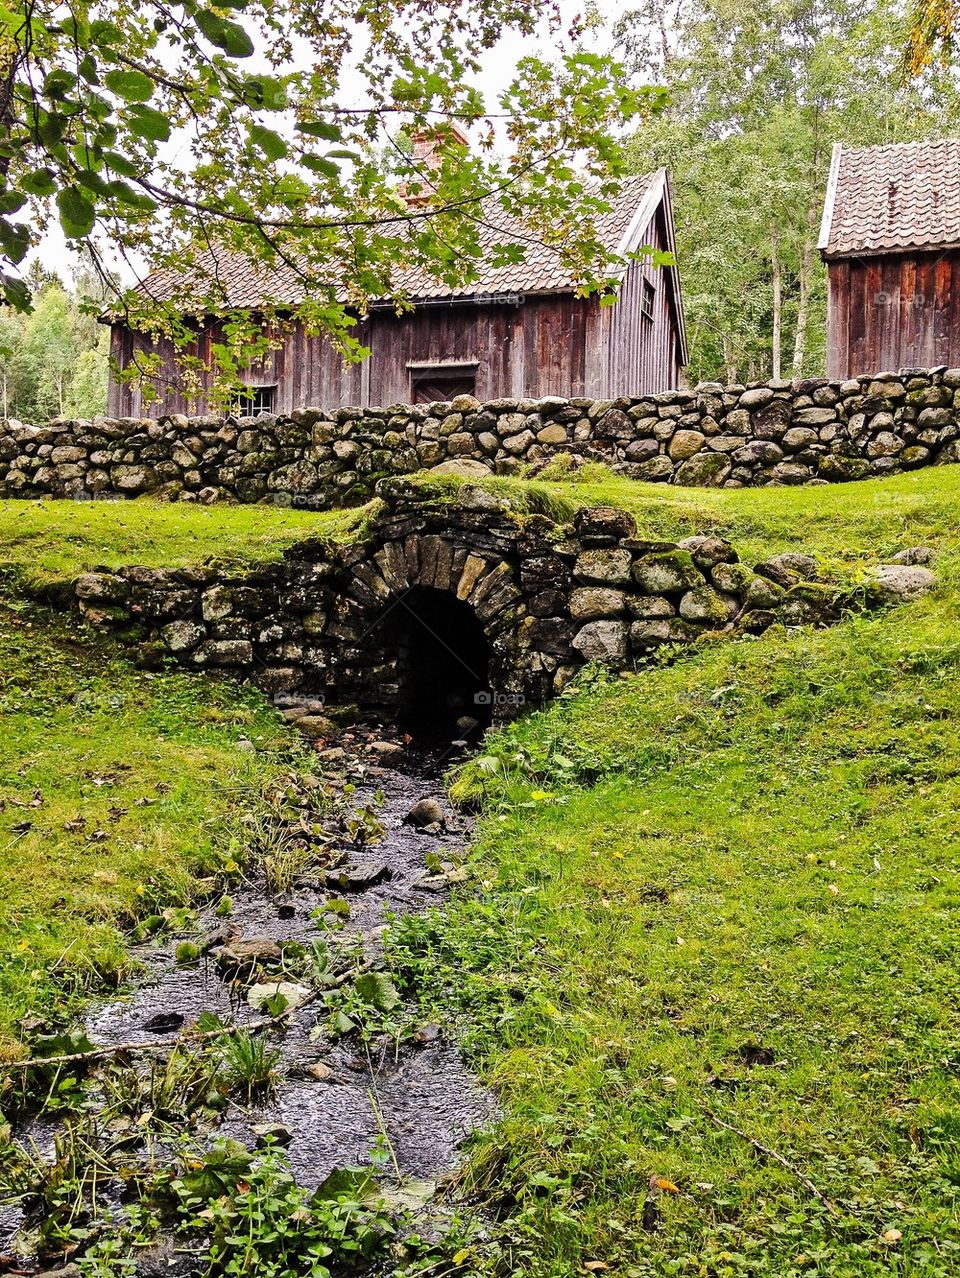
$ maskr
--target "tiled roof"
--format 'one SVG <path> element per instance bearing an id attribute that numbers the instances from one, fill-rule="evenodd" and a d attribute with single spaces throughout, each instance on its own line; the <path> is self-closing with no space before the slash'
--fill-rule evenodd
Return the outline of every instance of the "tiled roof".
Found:
<path id="1" fill-rule="evenodd" d="M 915 249 L 939 249 L 960 245 L 960 138 L 849 149 L 835 145 L 821 231 L 820 247 L 826 257 L 859 254 L 869 255 Z"/>
<path id="2" fill-rule="evenodd" d="M 479 265 L 479 278 L 470 285 L 453 290 L 417 269 L 400 270 L 394 280 L 394 291 L 417 301 L 473 296 L 484 293 L 571 291 L 578 283 L 564 267 L 557 251 L 534 237 L 523 225 L 508 217 L 494 202 L 487 203 L 480 232 L 481 258 L 489 261 L 496 245 L 518 243 L 526 247 L 525 261 L 508 266 Z M 205 297 L 213 280 L 219 283 L 225 307 L 257 309 L 261 305 L 296 305 L 304 298 L 304 284 L 296 270 L 286 266 L 271 270 L 239 253 L 212 248 L 201 254 L 190 276 L 174 268 L 158 269 L 138 286 L 160 301 L 183 300 L 185 311 L 190 309 L 191 279 L 196 281 L 195 295 Z M 662 185 L 663 170 L 622 180 L 620 195 L 609 212 L 599 215 L 595 223 L 598 237 L 606 250 L 616 253 L 628 232 L 640 232 L 646 227 L 634 225 L 639 210 Z"/>

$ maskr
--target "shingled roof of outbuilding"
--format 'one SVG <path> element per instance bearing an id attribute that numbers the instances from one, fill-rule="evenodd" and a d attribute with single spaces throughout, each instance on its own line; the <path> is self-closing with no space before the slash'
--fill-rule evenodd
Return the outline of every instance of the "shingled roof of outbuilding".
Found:
<path id="1" fill-rule="evenodd" d="M 564 266 L 558 250 L 536 238 L 494 202 L 488 200 L 480 230 L 481 257 L 478 280 L 455 290 L 417 269 L 399 270 L 394 280 L 394 294 L 406 296 L 415 302 L 473 297 L 481 294 L 570 292 L 578 283 Z M 185 312 L 191 309 L 191 291 L 199 297 L 206 296 L 210 282 L 216 281 L 223 307 L 254 310 L 266 306 L 296 305 L 305 299 L 304 282 L 295 270 L 285 266 L 272 270 L 235 251 L 210 249 L 199 256 L 191 278 L 176 268 L 157 270 L 138 286 L 159 301 L 182 301 Z M 639 247 L 643 240 L 638 238 L 648 225 L 667 187 L 664 169 L 620 181 L 620 195 L 610 210 L 597 216 L 595 224 L 599 240 L 608 252 L 618 254 Z M 521 263 L 497 266 L 489 264 L 497 244 L 521 243 L 527 251 Z"/>
<path id="2" fill-rule="evenodd" d="M 960 138 L 855 148 L 834 145 L 819 244 L 824 258 L 884 254 L 916 250 L 936 250 L 960 246 Z"/>

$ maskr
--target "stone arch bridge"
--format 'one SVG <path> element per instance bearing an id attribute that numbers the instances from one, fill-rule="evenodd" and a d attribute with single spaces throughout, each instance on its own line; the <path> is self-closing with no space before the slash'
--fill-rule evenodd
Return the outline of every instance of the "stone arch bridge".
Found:
<path id="1" fill-rule="evenodd" d="M 506 497 L 472 484 L 440 489 L 397 479 L 381 482 L 379 501 L 358 536 L 346 544 L 307 540 L 288 549 L 281 561 L 238 574 L 211 567 L 168 571 L 135 567 L 84 574 L 73 583 L 73 593 L 87 619 L 139 644 L 146 660 L 172 656 L 189 667 L 236 672 L 276 695 L 322 695 L 325 701 L 409 722 L 450 720 L 467 713 L 484 721 L 509 718 L 559 691 L 582 664 L 592 660 L 618 670 L 633 669 L 660 646 L 693 644 L 705 632 L 758 633 L 773 625 L 825 624 L 853 605 L 889 600 L 895 575 L 919 591 L 926 569 L 899 566 L 855 599 L 818 580 L 814 559 L 792 552 L 748 568 L 727 541 L 708 535 L 674 543 L 641 539 L 630 514 L 606 507 L 580 509 L 570 524 L 515 509 Z"/>

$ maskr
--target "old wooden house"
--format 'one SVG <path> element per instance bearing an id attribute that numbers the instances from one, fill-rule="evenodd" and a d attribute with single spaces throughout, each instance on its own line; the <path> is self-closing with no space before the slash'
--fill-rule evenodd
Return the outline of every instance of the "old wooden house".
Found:
<path id="1" fill-rule="evenodd" d="M 828 376 L 838 378 L 907 367 L 960 366 L 960 138 L 859 148 L 834 147 L 819 244 L 828 272 Z"/>
<path id="2" fill-rule="evenodd" d="M 615 305 L 576 297 L 574 283 L 551 247 L 528 243 L 525 261 L 515 265 L 486 267 L 471 287 L 450 293 L 425 278 L 401 280 L 415 307 L 399 317 L 392 303 L 374 304 L 360 321 L 358 336 L 373 353 L 360 364 L 346 365 L 328 342 L 293 323 L 270 360 L 246 373 L 248 411 L 287 412 L 299 406 L 383 405 L 446 399 L 463 392 L 485 399 L 584 395 L 601 398 L 677 389 L 686 359 L 684 319 L 677 267 L 653 265 L 648 256 L 629 264 L 622 275 Z M 647 245 L 671 253 L 675 248 L 669 184 L 665 170 L 623 180 L 615 206 L 598 219 L 604 246 L 620 255 Z M 117 416 L 155 416 L 204 408 L 203 401 L 186 401 L 179 387 L 175 352 L 168 341 L 155 343 L 120 322 L 113 322 L 111 349 L 115 364 L 126 369 L 142 349 L 161 353 L 163 374 L 154 380 L 160 396 L 148 403 L 137 383 L 110 379 L 109 412 Z M 255 312 L 263 305 L 263 279 L 251 262 L 226 254 L 210 265 L 224 285 L 229 305 Z M 220 333 L 216 315 L 200 317 L 196 353 L 205 359 Z M 156 297 L 176 298 L 179 281 L 175 272 L 158 272 L 144 283 Z M 505 241 L 511 230 L 502 217 L 484 233 L 491 244 Z M 285 300 L 292 305 L 299 301 L 297 280 L 289 280 Z M 275 277 L 270 282 L 271 298 L 279 296 Z"/>

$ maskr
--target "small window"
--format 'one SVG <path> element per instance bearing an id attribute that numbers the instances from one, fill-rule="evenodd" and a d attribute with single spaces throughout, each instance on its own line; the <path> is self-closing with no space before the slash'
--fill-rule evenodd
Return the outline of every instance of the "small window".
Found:
<path id="1" fill-rule="evenodd" d="M 640 304 L 642 317 L 652 322 L 654 314 L 655 289 L 654 285 L 647 280 L 642 280 L 641 304 Z"/>
<path id="2" fill-rule="evenodd" d="M 414 366 L 410 367 L 411 403 L 426 403 L 440 401 L 448 401 L 461 394 L 475 395 L 476 385 L 476 364 L 456 365 Z"/>
<path id="3" fill-rule="evenodd" d="M 235 412 L 240 415 L 247 416 L 254 416 L 260 413 L 273 413 L 276 389 L 276 385 L 249 386 L 235 397 L 233 407 Z"/>

